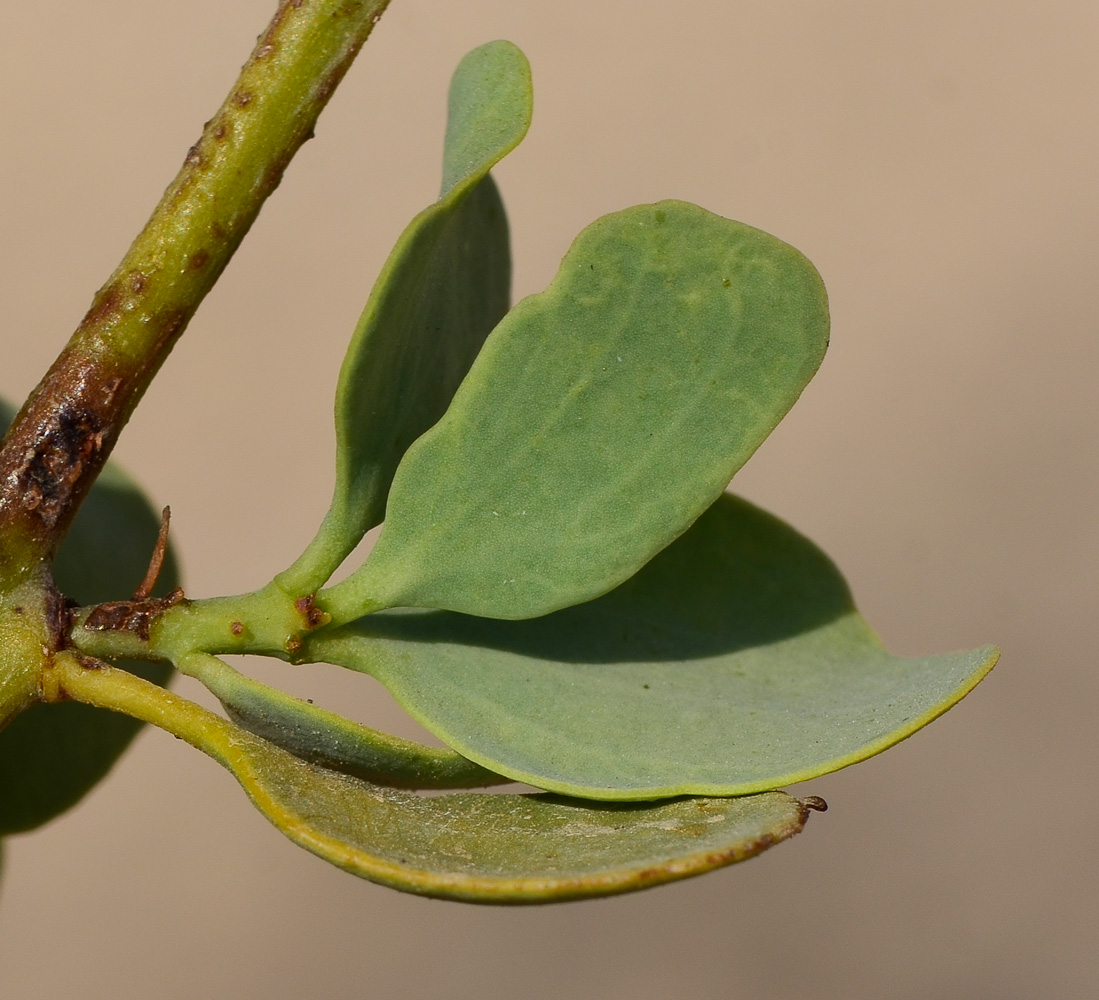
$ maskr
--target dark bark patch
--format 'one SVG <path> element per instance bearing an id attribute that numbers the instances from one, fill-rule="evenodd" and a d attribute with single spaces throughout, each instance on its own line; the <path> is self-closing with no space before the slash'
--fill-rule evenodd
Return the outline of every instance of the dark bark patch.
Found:
<path id="1" fill-rule="evenodd" d="M 46 623 L 51 649 L 57 651 L 67 648 L 71 644 L 69 637 L 72 626 L 72 619 L 75 603 L 61 595 L 51 580 L 47 586 L 45 596 L 46 600 L 45 611 Z"/>
<path id="2" fill-rule="evenodd" d="M 134 633 L 143 641 L 149 641 L 151 627 L 162 613 L 184 599 L 184 593 L 181 588 L 176 588 L 164 598 L 110 602 L 103 603 L 94 607 L 83 623 L 83 628 L 89 631 L 128 631 Z"/>
<path id="3" fill-rule="evenodd" d="M 50 528 L 68 511 L 70 496 L 87 471 L 97 470 L 102 464 L 101 456 L 109 431 L 99 413 L 72 401 L 62 401 L 41 429 L 23 464 L 15 473 L 17 489 L 22 496 L 22 507 Z"/>

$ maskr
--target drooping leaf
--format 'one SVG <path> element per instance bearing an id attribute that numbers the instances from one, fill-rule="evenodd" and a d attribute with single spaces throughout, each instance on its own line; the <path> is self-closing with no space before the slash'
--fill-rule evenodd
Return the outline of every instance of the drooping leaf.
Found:
<path id="1" fill-rule="evenodd" d="M 831 561 L 801 534 L 744 501 L 725 494 L 683 535 L 628 582 L 595 601 L 531 621 L 496 621 L 446 612 L 405 610 L 377 613 L 313 641 L 311 656 L 369 673 L 382 682 L 410 714 L 461 754 L 499 773 L 549 790 L 601 799 L 645 799 L 683 794 L 740 795 L 803 781 L 869 757 L 911 734 L 954 704 L 992 667 L 998 653 L 990 648 L 918 659 L 891 656 L 855 609 L 845 582 Z"/>
<path id="2" fill-rule="evenodd" d="M 0 731 L 0 835 L 25 831 L 41 825 L 74 805 L 107 773 L 141 727 L 135 720 L 75 703 L 32 706 Z M 81 509 L 59 553 L 53 570 L 60 591 L 82 603 L 128 598 L 143 578 L 159 532 L 159 519 L 138 487 L 112 463 L 108 463 Z M 133 670 L 154 683 L 165 684 L 172 668 L 161 664 L 127 664 Z M 175 560 L 169 555 L 156 592 L 162 593 L 176 584 Z M 8 407 L 3 416 L 5 427 L 14 412 Z"/>
<path id="3" fill-rule="evenodd" d="M 355 331 L 341 371 L 336 398 L 337 472 L 333 502 L 316 539 L 298 563 L 279 579 L 290 592 L 310 592 L 321 585 L 370 528 L 383 520 L 386 494 L 398 463 L 410 444 L 440 418 L 486 337 L 509 307 L 511 269 L 507 220 L 498 192 L 488 171 L 521 141 L 529 126 L 532 108 L 530 70 L 524 55 L 511 43 L 499 41 L 475 49 L 461 61 L 451 82 L 441 198 L 412 221 L 391 253 Z"/>
<path id="4" fill-rule="evenodd" d="M 682 532 L 712 503 L 796 399 L 821 362 L 828 338 L 827 303 L 819 275 L 799 252 L 765 233 L 678 201 L 633 208 L 598 220 L 577 238 L 549 289 L 518 304 L 492 333 L 443 419 L 408 450 L 393 481 L 383 530 L 373 553 L 355 574 L 323 595 L 323 604 L 339 621 L 386 606 L 441 608 L 501 619 L 530 618 L 591 599 L 627 579 Z"/>
<path id="5" fill-rule="evenodd" d="M 199 679 L 221 702 L 232 722 L 313 764 L 387 786 L 418 789 L 473 788 L 503 783 L 511 780 L 495 774 L 449 750 L 429 747 L 374 730 L 249 678 L 216 657 L 196 653 L 179 664 L 181 671 Z"/>
<path id="6" fill-rule="evenodd" d="M 591 803 L 556 796 L 460 793 L 428 797 L 380 786 L 311 765 L 187 701 L 117 669 L 82 670 L 70 659 L 57 667 L 61 685 L 71 696 L 116 708 L 157 724 L 209 754 L 234 774 L 260 811 L 291 840 L 338 866 L 367 879 L 415 893 L 485 903 L 534 903 L 626 892 L 701 873 L 745 859 L 799 832 L 816 803 L 777 792 L 739 798 L 695 798 L 663 803 Z"/>
<path id="7" fill-rule="evenodd" d="M 377 786 L 310 766 L 273 748 L 251 747 L 247 789 L 271 821 L 299 845 L 353 873 L 393 887 L 426 895 L 488 903 L 538 903 L 627 892 L 703 873 L 748 858 L 802 830 L 809 811 L 803 802 L 780 791 L 739 798 L 690 798 L 664 803 L 602 804 L 554 796 L 462 793 L 428 797 Z"/>

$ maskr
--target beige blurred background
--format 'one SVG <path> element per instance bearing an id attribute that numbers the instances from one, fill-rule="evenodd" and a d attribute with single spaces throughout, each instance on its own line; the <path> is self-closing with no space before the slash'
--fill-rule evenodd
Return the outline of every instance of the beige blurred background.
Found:
<path id="1" fill-rule="evenodd" d="M 534 64 L 537 115 L 528 140 L 497 172 L 513 222 L 517 297 L 545 286 L 574 234 L 597 215 L 639 202 L 678 196 L 771 231 L 802 249 L 825 275 L 834 311 L 832 350 L 814 384 L 734 485 L 816 539 L 843 567 L 867 616 L 894 650 L 908 654 L 999 642 L 1003 661 L 966 702 L 906 743 L 872 761 L 800 787 L 831 802 L 800 837 L 758 859 L 701 879 L 615 900 L 514 911 L 426 901 L 357 881 L 290 845 L 253 810 L 227 773 L 163 733 L 147 730 L 104 786 L 46 830 L 10 841 L 0 900 L 0 994 L 7 998 L 590 998 L 1077 998 L 1099 995 L 1097 674 L 1094 641 L 1099 593 L 1099 284 L 1098 7 L 1090 0 L 659 2 L 655 0 L 396 0 L 218 288 L 208 300 L 123 437 L 117 454 L 172 511 L 190 592 L 200 596 L 254 588 L 286 565 L 308 540 L 327 503 L 331 463 L 330 402 L 342 349 L 385 254 L 407 220 L 437 193 L 446 79 L 465 50 L 498 36 L 518 42 Z M 229 86 L 274 0 L 41 0 L 9 6 L 1 34 L 0 319 L 7 342 L 0 392 L 21 400 L 64 341 Z M 416 732 L 371 681 L 326 667 L 268 672 L 296 691 L 403 734 Z"/>

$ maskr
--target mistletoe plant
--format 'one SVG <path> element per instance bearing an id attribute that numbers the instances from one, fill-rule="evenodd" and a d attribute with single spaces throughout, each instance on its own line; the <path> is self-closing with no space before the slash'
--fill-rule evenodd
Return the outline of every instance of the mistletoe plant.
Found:
<path id="1" fill-rule="evenodd" d="M 336 486 L 329 511 L 308 549 L 269 584 L 243 596 L 195 599 L 178 588 L 166 532 L 135 485 L 106 458 L 144 389 L 233 252 L 385 6 L 385 0 L 284 0 L 229 97 L 188 155 L 179 176 L 60 357 L 13 421 L 0 453 L 0 786 L 0 835 L 30 830 L 70 807 L 107 771 L 142 722 L 151 722 L 207 753 L 234 774 L 258 808 L 293 841 L 348 871 L 410 892 L 480 901 L 528 902 L 613 893 L 698 873 L 748 857 L 798 832 L 819 802 L 775 790 L 863 759 L 903 739 L 961 699 L 994 664 L 994 649 L 908 660 L 889 655 L 855 609 L 841 574 L 809 541 L 767 513 L 724 493 L 729 481 L 789 409 L 821 362 L 829 334 L 825 289 L 810 262 L 770 235 L 679 201 L 639 206 L 599 219 L 577 237 L 549 288 L 509 309 L 510 264 L 506 215 L 489 170 L 522 140 L 531 119 L 530 67 L 514 45 L 494 41 L 465 56 L 451 81 L 441 196 L 411 222 L 387 261 L 351 340 L 336 392 Z M 323 661 L 372 675 L 451 750 L 428 748 L 375 731 L 252 680 L 219 658 L 224 654 L 268 655 L 299 664 Z M 226 719 L 164 689 L 173 668 L 202 681 L 225 706 Z M 328 582 L 369 529 L 381 523 L 380 539 L 364 563 L 338 584 Z M 538 795 L 486 794 L 469 790 L 518 779 L 547 791 Z"/>

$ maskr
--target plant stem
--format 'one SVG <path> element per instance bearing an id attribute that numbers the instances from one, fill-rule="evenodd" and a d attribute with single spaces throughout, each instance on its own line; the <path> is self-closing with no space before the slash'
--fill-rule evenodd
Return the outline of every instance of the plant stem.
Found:
<path id="1" fill-rule="evenodd" d="M 89 661 L 86 665 L 70 652 L 62 652 L 55 657 L 51 665 L 43 674 L 43 700 L 49 702 L 69 699 L 123 713 L 141 721 L 153 724 L 182 739 L 229 767 L 233 757 L 234 725 L 200 706 L 121 669 Z"/>
<path id="2" fill-rule="evenodd" d="M 38 697 L 38 674 L 44 658 L 43 649 L 53 640 L 48 624 L 57 617 L 56 593 L 40 579 L 33 577 L 0 597 L 0 634 L 4 638 L 0 645 L 0 729 Z"/>
<path id="3" fill-rule="evenodd" d="M 124 620 L 99 626 L 93 624 L 94 608 L 76 610 L 68 639 L 70 644 L 88 655 L 103 658 L 163 659 L 178 664 L 182 657 L 195 652 L 249 654 L 273 656 L 295 662 L 305 662 L 307 658 L 306 642 L 313 631 L 329 622 L 329 617 L 315 607 L 310 597 L 294 599 L 273 582 L 258 591 L 233 597 L 212 598 L 196 601 L 184 600 L 162 611 L 157 611 L 143 635 Z"/>
<path id="4" fill-rule="evenodd" d="M 96 295 L 87 315 L 14 421 L 0 448 L 0 587 L 13 587 L 53 554 L 141 396 L 201 302 L 227 264 L 299 147 L 312 135 L 315 121 L 390 0 L 283 0 L 225 102 L 206 126 L 151 218 L 105 286 Z"/>

